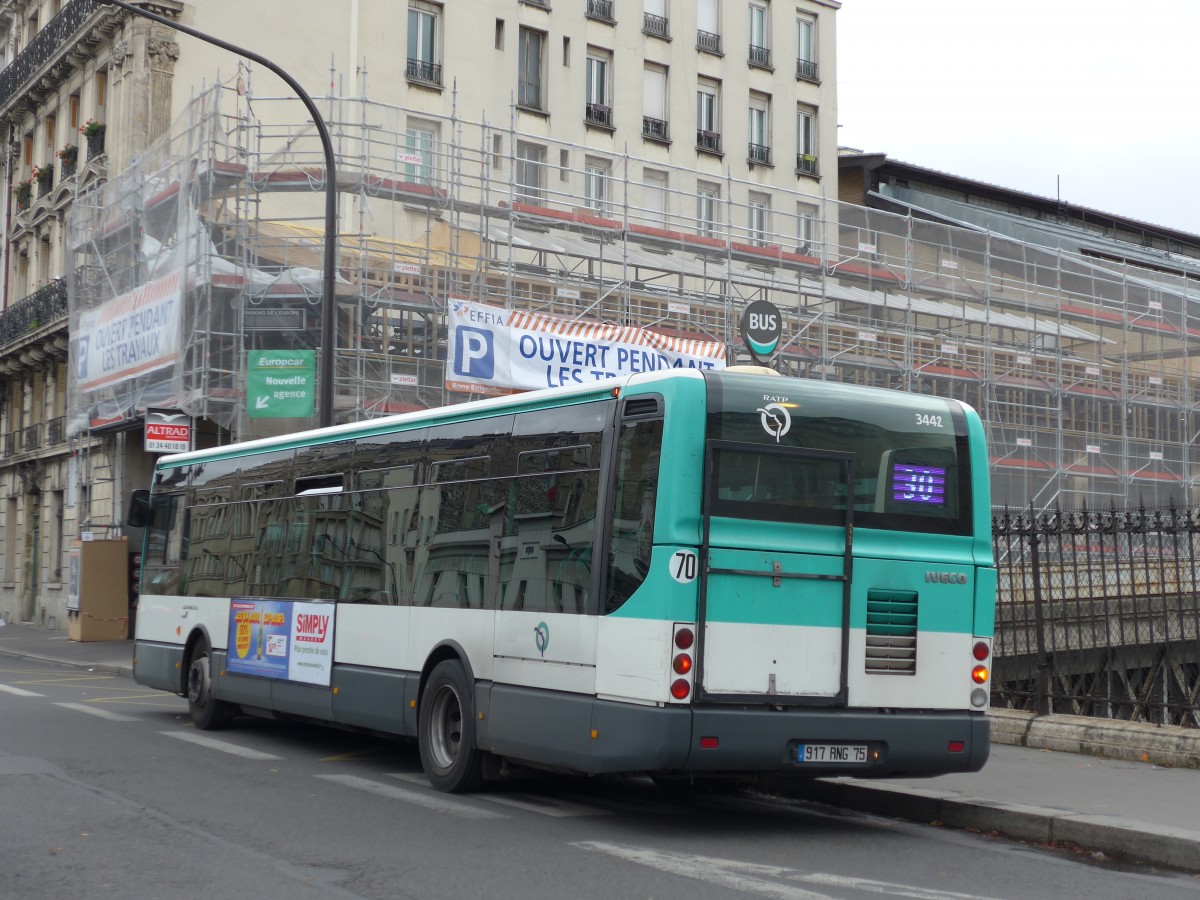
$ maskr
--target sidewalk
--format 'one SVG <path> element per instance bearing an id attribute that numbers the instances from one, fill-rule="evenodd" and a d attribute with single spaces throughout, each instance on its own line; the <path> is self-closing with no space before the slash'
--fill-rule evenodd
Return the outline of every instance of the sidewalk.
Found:
<path id="1" fill-rule="evenodd" d="M 998 711 L 993 713 L 993 746 L 990 761 L 980 773 L 882 781 L 833 778 L 786 788 L 788 795 L 903 819 L 969 829 L 1037 843 L 1059 843 L 1149 864 L 1200 872 L 1200 834 L 1195 801 L 1200 788 L 1200 731 L 1060 716 L 1035 718 L 1026 714 Z M 23 657 L 127 675 L 132 673 L 132 641 L 68 642 L 65 633 L 12 624 L 0 628 L 0 656 Z M 1089 752 L 1060 752 L 1067 748 Z"/>

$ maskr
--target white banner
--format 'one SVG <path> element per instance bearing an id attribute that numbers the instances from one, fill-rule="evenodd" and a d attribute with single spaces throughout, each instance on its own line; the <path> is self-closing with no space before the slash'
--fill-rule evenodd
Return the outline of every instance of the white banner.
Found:
<path id="1" fill-rule="evenodd" d="M 115 384 L 173 364 L 179 352 L 181 292 L 180 287 L 182 272 L 177 272 L 148 283 L 81 315 L 78 334 L 72 336 L 72 359 L 79 389 L 89 391 Z"/>
<path id="2" fill-rule="evenodd" d="M 718 369 L 725 367 L 726 350 L 723 343 L 666 336 L 644 329 L 565 319 L 555 316 L 497 308 L 451 297 L 448 314 L 448 352 L 446 386 L 449 390 L 489 395 L 501 395 L 525 390 L 595 382 L 637 373 L 673 368 Z"/>

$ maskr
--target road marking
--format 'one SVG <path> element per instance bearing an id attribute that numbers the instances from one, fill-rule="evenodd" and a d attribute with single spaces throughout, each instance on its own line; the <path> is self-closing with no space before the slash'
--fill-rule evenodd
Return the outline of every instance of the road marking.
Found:
<path id="1" fill-rule="evenodd" d="M 355 776 L 333 774 L 335 775 L 319 775 L 315 777 L 387 798 L 409 803 L 444 813 L 472 819 L 503 819 L 509 817 L 503 814 L 425 793 L 413 791 Z"/>
<path id="2" fill-rule="evenodd" d="M 195 733 L 182 731 L 163 731 L 158 734 L 192 743 L 196 745 L 252 760 L 280 760 L 282 757 L 244 747 Z"/>
<path id="3" fill-rule="evenodd" d="M 138 719 L 112 712 L 108 710 L 81 703 L 56 703 L 55 705 L 60 707 L 90 714 L 94 716 L 112 721 L 123 722 L 134 722 Z"/>
<path id="4" fill-rule="evenodd" d="M 804 882 L 814 885 L 926 900 L 993 900 L 983 895 L 968 894 L 824 873 L 808 873 L 791 868 L 657 851 L 645 848 L 602 842 L 578 842 L 571 845 L 580 849 L 600 852 L 667 872 L 745 892 L 782 900 L 834 900 L 829 895 L 815 893 L 793 885 L 779 882 Z"/>
<path id="5" fill-rule="evenodd" d="M 11 694 L 15 696 L 28 697 L 44 697 L 45 695 L 2 684 L 0 684 L 0 691 Z"/>
<path id="6" fill-rule="evenodd" d="M 504 805 L 552 817 L 612 816 L 612 811 L 605 809 L 565 800 L 530 794 L 487 793 L 478 795 L 478 799 L 491 803 Z M 407 773 L 388 773 L 390 777 L 428 787 L 428 780 L 422 775 Z"/>

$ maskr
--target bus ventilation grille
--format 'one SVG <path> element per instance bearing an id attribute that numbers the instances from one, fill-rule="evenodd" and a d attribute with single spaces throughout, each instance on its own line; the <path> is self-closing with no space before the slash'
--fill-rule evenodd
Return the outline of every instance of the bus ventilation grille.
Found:
<path id="1" fill-rule="evenodd" d="M 865 670 L 870 673 L 915 674 L 917 631 L 917 593 L 911 592 L 880 590 L 869 590 L 867 601 Z"/>

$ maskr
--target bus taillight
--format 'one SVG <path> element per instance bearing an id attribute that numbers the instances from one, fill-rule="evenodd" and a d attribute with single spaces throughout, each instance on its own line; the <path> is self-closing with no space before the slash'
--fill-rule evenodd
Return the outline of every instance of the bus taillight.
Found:
<path id="1" fill-rule="evenodd" d="M 990 654 L 990 649 L 988 645 L 985 641 L 977 641 L 973 647 L 973 656 L 976 661 L 982 662 L 988 658 Z"/>
<path id="2" fill-rule="evenodd" d="M 676 623 L 673 628 L 671 671 L 678 676 L 671 684 L 669 690 L 672 699 L 676 701 L 686 701 L 691 697 L 694 662 L 692 651 L 695 640 L 695 633 L 691 624 Z"/>
<path id="3" fill-rule="evenodd" d="M 988 679 L 989 675 L 989 671 L 987 667 L 983 665 L 976 665 L 972 671 L 972 678 L 975 683 L 980 684 L 984 684 Z"/>

